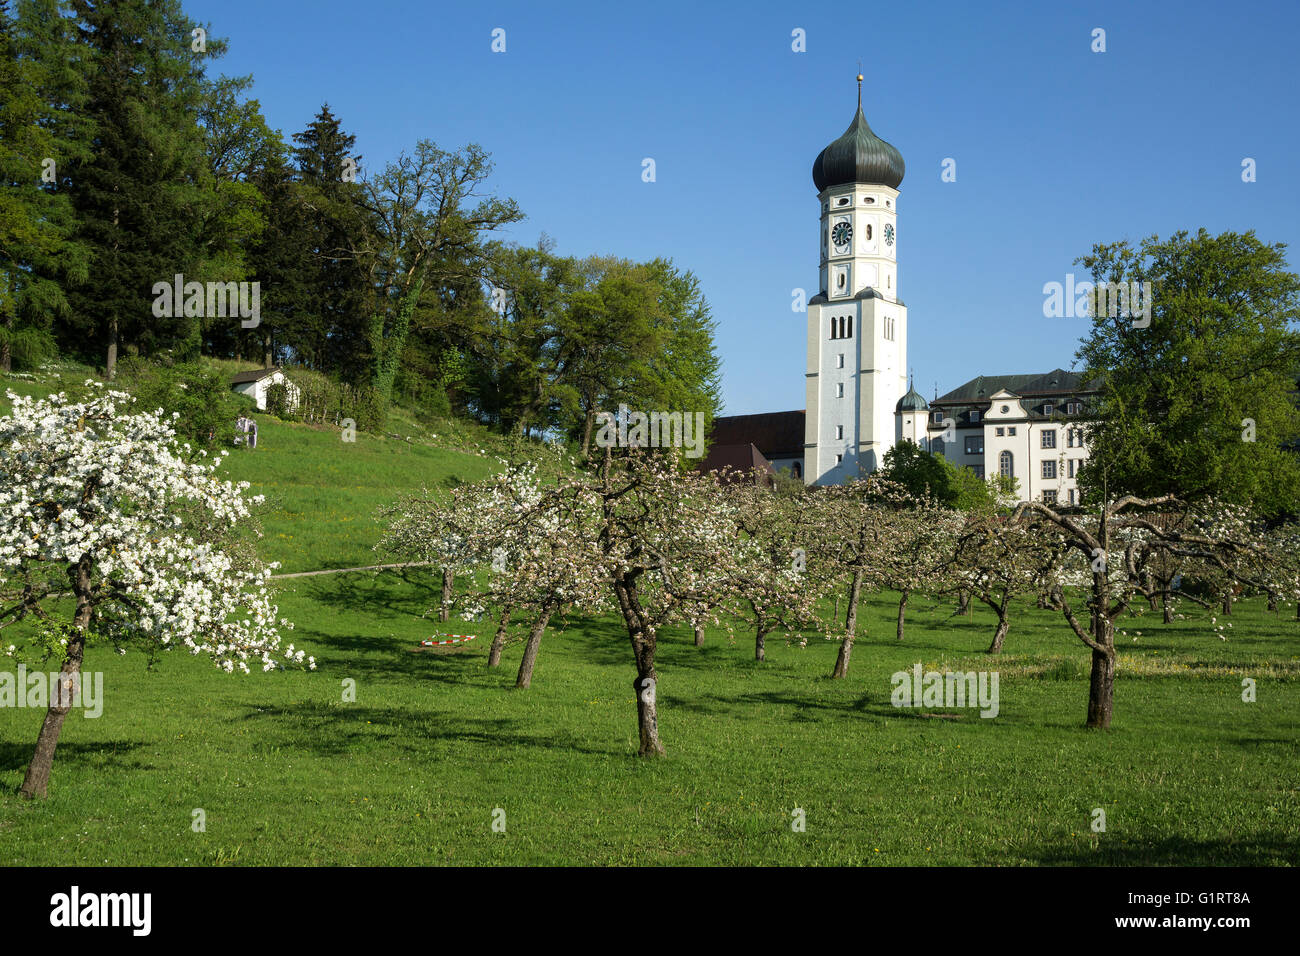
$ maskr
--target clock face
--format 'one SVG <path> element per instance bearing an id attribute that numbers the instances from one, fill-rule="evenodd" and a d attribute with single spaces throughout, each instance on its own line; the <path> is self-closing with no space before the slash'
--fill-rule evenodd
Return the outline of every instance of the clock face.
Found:
<path id="1" fill-rule="evenodd" d="M 884 228 L 884 236 L 886 245 L 893 245 L 895 232 L 892 224 L 886 224 Z"/>
<path id="2" fill-rule="evenodd" d="M 846 222 L 839 222 L 833 227 L 831 235 L 833 243 L 837 246 L 843 246 L 849 243 L 852 237 L 852 227 L 850 223 Z"/>

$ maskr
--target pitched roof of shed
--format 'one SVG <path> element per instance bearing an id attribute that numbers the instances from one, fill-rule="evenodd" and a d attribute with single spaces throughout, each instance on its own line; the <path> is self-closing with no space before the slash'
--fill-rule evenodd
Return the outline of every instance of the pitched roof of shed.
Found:
<path id="1" fill-rule="evenodd" d="M 274 367 L 238 373 L 230 379 L 230 384 L 234 385 L 255 382 L 282 370 L 278 367 Z"/>

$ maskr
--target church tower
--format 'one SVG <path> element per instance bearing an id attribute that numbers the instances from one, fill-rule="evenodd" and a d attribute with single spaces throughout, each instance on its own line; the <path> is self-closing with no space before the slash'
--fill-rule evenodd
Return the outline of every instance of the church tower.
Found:
<path id="1" fill-rule="evenodd" d="M 906 373 L 907 312 L 898 295 L 898 188 L 904 176 L 904 160 L 897 149 L 874 134 L 861 110 L 861 74 L 858 78 L 858 110 L 847 131 L 818 154 L 812 171 L 820 205 L 820 292 L 809 300 L 805 435 L 805 480 L 811 484 L 838 484 L 878 469 L 896 437 L 895 408 L 908 389 Z"/>

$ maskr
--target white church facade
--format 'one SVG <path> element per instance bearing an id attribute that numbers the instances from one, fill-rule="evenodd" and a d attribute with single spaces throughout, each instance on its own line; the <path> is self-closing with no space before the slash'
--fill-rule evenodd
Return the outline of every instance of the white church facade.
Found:
<path id="1" fill-rule="evenodd" d="M 1045 374 L 980 376 L 929 403 L 909 385 L 907 370 L 908 310 L 900 295 L 898 267 L 900 186 L 906 169 L 899 150 L 874 134 L 862 111 L 860 74 L 857 112 L 847 131 L 818 154 L 812 172 L 820 210 L 818 292 L 807 305 L 806 409 L 797 411 L 715 418 L 711 440 L 721 455 L 767 462 L 815 485 L 838 484 L 876 471 L 896 442 L 906 439 L 986 478 L 999 474 L 1015 477 L 1021 498 L 1074 504 L 1078 493 L 1076 477 L 1086 453 L 1081 426 L 1096 392 L 1075 373 L 1057 369 Z"/>

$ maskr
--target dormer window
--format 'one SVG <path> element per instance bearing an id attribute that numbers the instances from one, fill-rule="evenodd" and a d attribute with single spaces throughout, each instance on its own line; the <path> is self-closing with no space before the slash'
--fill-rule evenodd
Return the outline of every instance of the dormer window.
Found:
<path id="1" fill-rule="evenodd" d="M 1045 403 L 1043 406 L 1043 414 L 1050 417 L 1053 413 L 1054 407 L 1052 403 Z"/>
<path id="2" fill-rule="evenodd" d="M 932 424 L 942 424 L 943 416 L 943 412 L 940 410 L 935 410 L 931 412 L 930 420 Z"/>
<path id="3" fill-rule="evenodd" d="M 1071 402 L 1066 404 L 1066 414 L 1071 415 L 1076 415 L 1080 413 L 1081 409 L 1080 403 L 1076 402 Z"/>
<path id="4" fill-rule="evenodd" d="M 972 423 L 976 423 L 980 421 L 980 417 L 981 413 L 977 410 L 972 410 L 969 415 L 969 419 Z"/>

